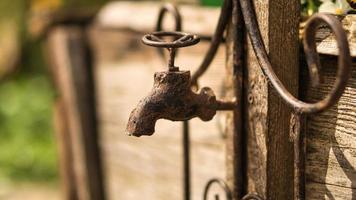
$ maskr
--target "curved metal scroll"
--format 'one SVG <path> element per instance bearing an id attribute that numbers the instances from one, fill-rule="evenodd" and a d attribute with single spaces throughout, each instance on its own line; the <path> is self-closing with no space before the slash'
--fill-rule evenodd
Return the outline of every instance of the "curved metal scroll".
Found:
<path id="1" fill-rule="evenodd" d="M 324 99 L 314 103 L 306 103 L 294 97 L 286 88 L 274 72 L 268 57 L 265 46 L 263 42 L 251 0 L 240 0 L 240 3 L 246 27 L 248 33 L 256 56 L 263 72 L 273 86 L 286 103 L 292 107 L 295 113 L 304 114 L 321 112 L 329 108 L 337 102 L 345 89 L 351 70 L 351 61 L 350 52 L 346 35 L 341 24 L 334 16 L 326 14 L 316 14 L 310 18 L 306 26 L 304 36 L 304 41 L 303 43 L 312 82 L 314 81 L 314 86 L 319 79 L 320 62 L 316 48 L 315 34 L 319 25 L 322 23 L 326 23 L 331 28 L 335 35 L 339 50 L 338 68 L 336 81 L 331 91 Z"/>
<path id="2" fill-rule="evenodd" d="M 166 13 L 169 13 L 173 15 L 175 20 L 175 31 L 181 31 L 182 29 L 182 18 L 180 13 L 177 8 L 177 7 L 172 4 L 168 3 L 165 3 L 161 8 L 159 12 L 159 14 L 156 26 L 156 31 L 162 31 L 162 24 L 164 17 Z"/>
<path id="3" fill-rule="evenodd" d="M 162 26 L 164 18 L 165 17 L 167 13 L 172 15 L 174 17 L 175 27 L 175 31 L 180 32 L 182 31 L 182 18 L 180 13 L 178 9 L 175 5 L 169 3 L 165 3 L 160 9 L 156 26 L 156 32 L 158 32 L 162 31 Z M 167 60 L 165 58 L 163 49 L 159 48 L 157 50 L 159 54 L 163 61 Z M 174 50 L 174 56 L 177 55 L 178 51 L 179 50 Z"/>
<path id="4" fill-rule="evenodd" d="M 214 179 L 209 180 L 205 187 L 204 191 L 203 200 L 208 200 L 208 197 L 209 191 L 212 185 L 215 184 L 219 185 L 224 191 L 225 192 L 225 196 L 226 200 L 232 200 L 232 193 L 226 183 L 221 179 L 217 178 L 212 178 Z M 219 195 L 217 194 L 215 194 L 215 199 L 219 200 Z"/>
<path id="5" fill-rule="evenodd" d="M 203 200 L 208 200 L 208 197 L 209 191 L 213 184 L 216 184 L 221 187 L 224 191 L 226 200 L 232 200 L 232 193 L 228 186 L 224 181 L 224 180 L 218 178 L 214 178 L 210 180 L 209 180 L 204 189 L 204 191 Z M 256 194 L 251 193 L 244 196 L 241 200 L 263 200 L 263 198 Z M 220 199 L 218 194 L 215 194 L 214 196 L 216 200 L 218 200 Z"/>
<path id="6" fill-rule="evenodd" d="M 256 194 L 248 194 L 244 196 L 241 200 L 264 200 L 264 199 Z"/>

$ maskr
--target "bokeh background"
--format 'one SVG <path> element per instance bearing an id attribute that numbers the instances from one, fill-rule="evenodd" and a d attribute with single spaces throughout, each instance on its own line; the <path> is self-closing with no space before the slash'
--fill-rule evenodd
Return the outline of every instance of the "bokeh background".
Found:
<path id="1" fill-rule="evenodd" d="M 55 143 L 52 121 L 52 104 L 56 94 L 48 73 L 45 59 L 43 55 L 43 35 L 39 34 L 45 26 L 43 22 L 48 15 L 60 9 L 87 8 L 98 9 L 109 0 L 0 0 L 0 7 L 0 199 L 59 199 L 57 153 Z M 308 16 L 317 11 L 321 4 L 328 4 L 332 12 L 340 15 L 340 10 L 332 10 L 331 3 L 341 9 L 341 13 L 351 11 L 342 7 L 339 0 L 302 0 L 302 16 Z M 186 0 L 183 2 L 198 4 L 205 6 L 221 6 L 221 0 Z"/>

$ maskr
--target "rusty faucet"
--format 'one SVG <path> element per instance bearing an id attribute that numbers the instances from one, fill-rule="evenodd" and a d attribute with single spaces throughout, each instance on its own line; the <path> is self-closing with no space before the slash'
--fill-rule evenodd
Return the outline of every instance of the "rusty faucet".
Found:
<path id="1" fill-rule="evenodd" d="M 170 59 L 168 63 L 168 71 L 156 72 L 154 76 L 154 85 L 149 95 L 141 100 L 137 106 L 131 113 L 126 129 L 129 135 L 138 136 L 154 134 L 156 121 L 160 119 L 167 119 L 173 121 L 183 121 L 198 117 L 204 121 L 210 121 L 215 115 L 217 110 L 231 110 L 236 106 L 236 102 L 226 102 L 217 100 L 211 88 L 204 87 L 197 94 L 191 90 L 191 80 L 190 71 L 180 71 L 178 67 L 174 66 L 174 61 L 176 49 L 196 44 L 201 40 L 195 35 L 179 32 L 155 32 L 144 36 L 142 40 L 144 44 L 155 47 L 168 48 L 170 55 Z M 162 38 L 167 36 L 172 37 L 176 40 L 169 42 L 163 41 Z"/>

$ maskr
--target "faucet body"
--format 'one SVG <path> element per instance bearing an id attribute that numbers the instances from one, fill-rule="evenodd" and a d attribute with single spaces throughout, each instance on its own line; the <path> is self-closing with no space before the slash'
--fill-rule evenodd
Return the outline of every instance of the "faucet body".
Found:
<path id="1" fill-rule="evenodd" d="M 155 130 L 155 124 L 158 119 L 167 119 L 173 121 L 182 121 L 191 119 L 195 117 L 198 117 L 204 121 L 208 121 L 212 119 L 216 113 L 217 108 L 219 104 L 213 92 L 210 88 L 202 88 L 199 93 L 196 93 L 191 90 L 191 79 L 189 71 L 167 71 L 163 72 L 157 72 L 154 76 L 154 84 L 153 88 L 147 97 L 143 98 L 131 113 L 126 129 L 129 135 L 137 136 L 148 135 L 152 135 Z"/>
<path id="2" fill-rule="evenodd" d="M 154 85 L 149 95 L 141 100 L 137 106 L 131 113 L 126 130 L 128 134 L 135 136 L 150 135 L 154 134 L 156 121 L 160 119 L 167 119 L 173 121 L 185 121 L 197 117 L 204 121 L 210 121 L 215 115 L 217 110 L 233 110 L 236 106 L 236 101 L 225 102 L 217 100 L 212 90 L 207 87 L 202 88 L 197 94 L 191 90 L 192 85 L 191 80 L 190 71 L 181 71 L 174 64 L 175 55 L 177 48 L 187 47 L 198 43 L 200 40 L 198 36 L 180 32 L 156 32 L 143 36 L 142 42 L 147 45 L 162 48 L 167 48 L 170 54 L 170 58 L 168 62 L 168 71 L 154 73 Z M 162 39 L 165 37 L 172 37 L 173 41 L 166 42 Z"/>

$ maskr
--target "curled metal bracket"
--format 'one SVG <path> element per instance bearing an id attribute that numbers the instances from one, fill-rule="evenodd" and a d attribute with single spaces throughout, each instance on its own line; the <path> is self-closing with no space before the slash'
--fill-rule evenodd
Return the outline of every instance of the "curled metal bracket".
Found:
<path id="1" fill-rule="evenodd" d="M 156 31 L 162 31 L 162 24 L 164 17 L 166 13 L 169 13 L 173 15 L 175 20 L 175 31 L 181 31 L 182 29 L 182 18 L 180 13 L 176 6 L 172 5 L 174 4 L 166 3 L 161 8 L 159 12 L 159 14 L 156 27 Z"/>
<path id="2" fill-rule="evenodd" d="M 156 26 L 156 30 L 154 31 L 158 32 L 162 31 L 163 21 L 166 14 L 170 14 L 174 17 L 175 27 L 175 31 L 177 32 L 181 32 L 182 30 L 182 18 L 180 13 L 177 7 L 174 5 L 170 3 L 165 3 L 160 9 Z M 163 49 L 158 48 L 157 50 L 160 56 L 165 61 Z M 176 56 L 179 50 L 175 50 L 174 53 Z"/>
<path id="3" fill-rule="evenodd" d="M 217 184 L 219 186 L 224 190 L 226 200 L 232 200 L 232 193 L 229 188 L 227 184 L 221 179 L 217 178 L 212 178 L 214 179 L 209 180 L 206 185 L 204 189 L 203 200 L 208 200 L 208 197 L 209 191 L 213 184 Z M 219 195 L 217 194 L 215 194 L 215 199 L 218 200 L 219 200 Z"/>
<path id="4" fill-rule="evenodd" d="M 224 190 L 225 198 L 227 200 L 232 200 L 233 198 L 232 193 L 225 181 L 221 179 L 217 178 L 212 178 L 214 179 L 209 180 L 206 185 L 204 189 L 203 198 L 203 200 L 208 200 L 209 191 L 215 183 L 217 185 Z M 256 194 L 252 193 L 244 196 L 241 200 L 263 200 L 263 198 Z M 219 200 L 219 194 L 215 194 L 214 196 L 216 200 Z"/>
<path id="5" fill-rule="evenodd" d="M 316 48 L 315 34 L 319 25 L 322 23 L 326 23 L 331 28 L 335 35 L 339 50 L 338 67 L 336 82 L 330 93 L 321 101 L 314 103 L 308 103 L 300 100 L 293 96 L 286 88 L 274 72 L 271 64 L 259 29 L 255 12 L 251 0 L 240 0 L 240 3 L 246 27 L 248 33 L 256 56 L 263 72 L 278 93 L 287 104 L 292 107 L 295 113 L 304 114 L 308 114 L 321 112 L 329 108 L 339 100 L 345 88 L 351 72 L 351 60 L 349 47 L 345 31 L 343 29 L 341 24 L 334 16 L 320 13 L 311 17 L 306 25 L 304 37 L 304 48 L 310 73 L 310 77 L 315 86 L 318 83 L 320 74 L 319 72 L 320 66 L 320 62 Z"/>

